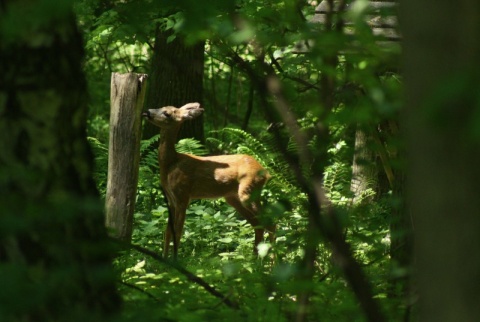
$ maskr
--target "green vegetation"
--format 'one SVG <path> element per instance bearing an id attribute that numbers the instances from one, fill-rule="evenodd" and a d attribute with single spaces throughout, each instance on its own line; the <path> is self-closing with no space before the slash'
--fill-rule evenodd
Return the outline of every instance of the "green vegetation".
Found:
<path id="1" fill-rule="evenodd" d="M 105 192 L 109 101 L 109 78 L 111 72 L 150 72 L 149 65 L 153 55 L 155 26 L 170 33 L 169 41 L 181 36 L 187 44 L 205 40 L 204 81 L 204 97 L 206 140 L 205 146 L 192 139 L 179 141 L 177 151 L 197 154 L 246 153 L 254 156 L 272 173 L 272 179 L 261 194 L 265 204 L 264 216 L 274 219 L 278 226 L 275 245 L 265 244 L 258 259 L 252 255 L 253 229 L 222 200 L 198 200 L 190 204 L 179 256 L 179 264 L 214 287 L 238 307 L 233 309 L 179 272 L 175 267 L 136 250 L 126 250 L 114 261 L 121 278 L 120 291 L 125 301 L 125 316 L 159 317 L 185 321 L 213 319 L 224 320 L 288 321 L 297 317 L 301 293 L 309 292 L 308 319 L 364 321 L 362 310 L 332 255 L 331 243 L 315 238 L 317 245 L 312 276 L 305 281 L 305 250 L 310 223 L 308 195 L 287 158 L 297 163 L 304 178 L 313 178 L 322 172 L 326 193 L 336 212 L 345 239 L 373 287 L 373 294 L 390 320 L 400 320 L 407 310 L 402 286 L 392 282 L 406 274 L 406 267 L 397 265 L 392 258 L 390 249 L 392 210 L 396 205 L 392 190 L 385 178 L 383 166 L 395 167 L 397 142 L 396 134 L 381 126 L 395 122 L 400 104 L 401 78 L 397 72 L 398 43 L 391 42 L 384 47 L 379 47 L 369 28 L 365 28 L 365 10 L 351 11 L 355 25 L 347 28 L 357 30 L 354 38 L 347 38 L 335 29 L 347 16 L 332 15 L 333 25 L 310 23 L 315 14 L 315 3 L 273 1 L 236 3 L 220 1 L 203 4 L 186 0 L 175 8 L 146 1 L 109 2 L 79 1 L 77 5 L 80 25 L 84 31 L 87 54 L 85 69 L 91 90 L 89 132 L 96 157 L 96 178 L 101 193 Z M 142 141 L 140 173 L 132 244 L 160 253 L 168 217 L 167 207 L 159 185 L 156 147 L 158 135 Z M 276 126 L 277 115 L 264 107 L 277 98 L 261 91 L 263 72 L 273 72 L 282 83 L 281 95 L 286 102 L 313 158 L 306 163 L 297 158 L 301 147 L 287 125 Z M 369 187 L 354 203 L 351 189 L 355 134 L 358 128 L 369 132 L 367 147 L 376 156 L 363 162 L 374 162 L 375 174 L 367 179 Z M 379 148 L 389 157 L 386 161 L 377 157 Z M 317 130 L 320 125 L 327 129 L 327 136 Z M 307 39 L 310 45 L 297 52 Z"/>
<path id="2" fill-rule="evenodd" d="M 1 0 L 0 11 L 0 321 L 419 321 L 473 321 L 480 316 L 478 281 L 480 233 L 478 183 L 480 179 L 479 118 L 480 6 L 475 0 L 456 6 L 440 0 L 430 9 L 427 2 L 404 0 L 401 21 L 397 1 L 334 0 L 214 0 L 210 1 L 118 0 Z M 110 114 L 110 78 L 113 73 L 148 73 L 144 109 L 198 102 L 204 110 L 202 116 L 183 123 L 176 150 L 197 155 L 250 154 L 272 175 L 261 193 L 262 208 L 258 219 L 267 226 L 277 223 L 276 242 L 264 241 L 253 255 L 254 229 L 223 200 L 193 200 L 189 207 L 177 260 L 162 257 L 163 238 L 170 214 L 160 183 L 157 149 L 159 130 L 144 121 L 131 243 L 117 241 L 107 235 L 102 208 L 107 190 Z"/>

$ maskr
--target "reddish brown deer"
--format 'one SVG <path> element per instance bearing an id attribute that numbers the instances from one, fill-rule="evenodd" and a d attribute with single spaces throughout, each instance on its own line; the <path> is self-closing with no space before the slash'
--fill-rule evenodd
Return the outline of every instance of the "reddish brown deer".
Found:
<path id="1" fill-rule="evenodd" d="M 158 154 L 161 184 L 165 191 L 174 223 L 169 222 L 165 234 L 163 256 L 167 258 L 172 235 L 175 235 L 174 248 L 174 254 L 176 258 L 185 221 L 186 209 L 192 199 L 217 198 L 224 197 L 227 203 L 234 207 L 255 229 L 254 252 L 256 252 L 258 244 L 263 240 L 265 230 L 262 226 L 257 216 L 259 205 L 258 197 L 262 188 L 270 177 L 267 171 L 252 157 L 248 155 L 225 155 L 202 157 L 187 154 L 177 153 L 175 147 L 178 132 L 182 123 L 186 120 L 194 119 L 202 114 L 204 110 L 199 103 L 189 103 L 179 108 L 168 106 L 157 109 L 150 109 L 142 114 L 146 119 L 161 129 Z M 269 233 L 270 240 L 273 241 L 275 225 L 265 227 Z"/>

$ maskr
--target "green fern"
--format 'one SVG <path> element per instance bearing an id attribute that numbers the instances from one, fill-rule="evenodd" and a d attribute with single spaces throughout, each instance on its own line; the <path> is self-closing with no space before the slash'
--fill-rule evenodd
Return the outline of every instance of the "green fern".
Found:
<path id="1" fill-rule="evenodd" d="M 268 186 L 279 193 L 291 192 L 299 196 L 300 192 L 296 186 L 294 176 L 288 164 L 281 155 L 274 147 L 274 144 L 267 144 L 275 139 L 267 133 L 263 135 L 261 141 L 249 133 L 240 129 L 232 128 L 225 128 L 218 131 L 210 132 L 222 138 L 222 140 L 212 137 L 207 138 L 208 143 L 225 153 L 238 153 L 252 155 L 269 171 L 273 177 Z"/>
<path id="2" fill-rule="evenodd" d="M 153 169 L 158 169 L 158 155 L 157 148 L 160 135 L 158 134 L 149 139 L 142 140 L 140 144 L 140 156 L 141 154 L 140 163 L 140 167 L 149 167 Z"/>
<path id="3" fill-rule="evenodd" d="M 86 137 L 90 145 L 94 155 L 94 179 L 96 183 L 97 187 L 102 194 L 103 195 L 106 190 L 107 175 L 108 169 L 108 149 L 107 145 L 103 143 L 96 138 L 92 137 Z"/>
<path id="4" fill-rule="evenodd" d="M 192 154 L 197 155 L 207 155 L 208 151 L 199 141 L 192 138 L 187 138 L 179 141 L 176 145 L 176 151 L 180 153 Z"/>
<path id="5" fill-rule="evenodd" d="M 159 140 L 160 134 L 157 134 L 148 139 L 142 140 L 141 139 L 140 146 L 140 153 L 142 154 L 147 150 L 153 147 L 154 146 L 158 146 L 158 142 Z"/>
<path id="6" fill-rule="evenodd" d="M 147 166 L 158 167 L 157 153 L 157 148 L 160 135 L 158 134 L 149 139 L 141 141 L 140 147 L 141 161 L 141 165 Z M 197 155 L 207 155 L 208 151 L 199 141 L 191 138 L 187 138 L 179 141 L 176 145 L 176 151 L 180 153 L 185 153 Z"/>

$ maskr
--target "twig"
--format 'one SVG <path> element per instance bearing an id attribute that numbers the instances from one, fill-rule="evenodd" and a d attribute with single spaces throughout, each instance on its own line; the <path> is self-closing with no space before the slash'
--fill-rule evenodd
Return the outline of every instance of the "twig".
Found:
<path id="1" fill-rule="evenodd" d="M 150 250 L 137 245 L 132 244 L 128 246 L 141 253 L 149 256 L 156 260 L 173 268 L 182 274 L 182 275 L 186 276 L 189 281 L 193 282 L 198 285 L 199 285 L 212 295 L 222 300 L 223 303 L 229 307 L 235 309 L 239 309 L 238 304 L 232 301 L 226 296 L 219 291 L 214 287 L 209 285 L 205 280 L 187 270 L 174 261 L 171 261 L 162 257 L 162 256 Z"/>
<path id="2" fill-rule="evenodd" d="M 272 123 L 272 115 L 280 115 L 298 146 L 298 154 L 300 162 L 296 162 L 281 144 L 277 145 L 290 165 L 300 186 L 307 195 L 309 202 L 309 212 L 310 226 L 315 228 L 330 244 L 337 264 L 342 270 L 369 321 L 385 321 L 384 317 L 377 302 L 373 297 L 373 290 L 360 265 L 354 258 L 349 245 L 344 238 L 336 211 L 327 198 L 322 183 L 323 170 L 326 160 L 321 160 L 313 176 L 313 180 L 304 176 L 302 172 L 302 166 L 310 165 L 313 158 L 308 148 L 308 142 L 305 136 L 300 130 L 295 118 L 283 93 L 280 82 L 272 66 L 265 63 L 263 59 L 258 59 L 259 73 L 236 53 L 231 53 L 233 61 L 248 74 L 252 82 L 257 88 L 262 106 L 266 113 L 267 122 Z M 324 99 L 324 106 L 328 111 L 333 105 L 333 99 L 326 89 L 332 89 L 333 85 L 332 78 L 322 74 L 322 94 L 327 95 Z M 324 145 L 328 133 L 327 128 L 321 125 L 315 128 Z M 311 245 L 310 259 L 306 260 L 307 270 L 307 275 L 312 272 L 310 266 L 315 256 L 315 245 Z M 299 306 L 299 313 L 296 320 L 302 321 L 307 318 L 306 306 Z M 278 129 L 273 128 L 273 133 L 276 139 L 281 143 L 281 136 Z M 266 97 L 271 95 L 275 98 L 274 109 Z M 312 230 L 309 234 L 312 238 L 306 244 L 311 244 L 315 242 Z M 306 294 L 303 305 L 308 304 L 308 294 Z M 335 57 L 328 63 L 336 63 Z M 319 215 L 322 208 L 325 215 Z M 320 147 L 326 150 L 326 146 Z M 330 5 L 334 2 L 329 0 Z M 325 153 L 321 156 L 325 158 Z"/>
<path id="3" fill-rule="evenodd" d="M 269 53 L 269 57 L 272 63 L 277 69 L 283 77 L 292 80 L 301 84 L 305 86 L 305 89 L 300 90 L 302 91 L 302 92 L 313 88 L 314 89 L 318 91 L 320 90 L 320 86 L 319 88 L 316 84 L 313 84 L 299 77 L 293 76 L 288 75 L 284 70 L 278 61 L 270 51 Z"/>
<path id="4" fill-rule="evenodd" d="M 136 290 L 146 295 L 150 298 L 156 301 L 156 302 L 160 302 L 160 300 L 150 293 L 139 287 L 135 285 L 128 283 L 127 283 L 123 281 L 119 281 L 119 283 L 125 286 Z"/>

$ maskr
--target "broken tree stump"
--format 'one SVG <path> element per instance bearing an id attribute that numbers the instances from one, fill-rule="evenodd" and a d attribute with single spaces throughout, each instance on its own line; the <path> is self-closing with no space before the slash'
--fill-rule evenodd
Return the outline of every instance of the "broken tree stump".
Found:
<path id="1" fill-rule="evenodd" d="M 112 73 L 111 80 L 111 107 L 109 141 L 108 175 L 105 204 L 106 214 L 106 226 L 111 236 L 126 242 L 130 242 L 132 234 L 133 217 L 138 179 L 141 131 L 141 114 L 145 95 L 147 75 L 132 73 L 123 74 L 117 73 Z"/>

